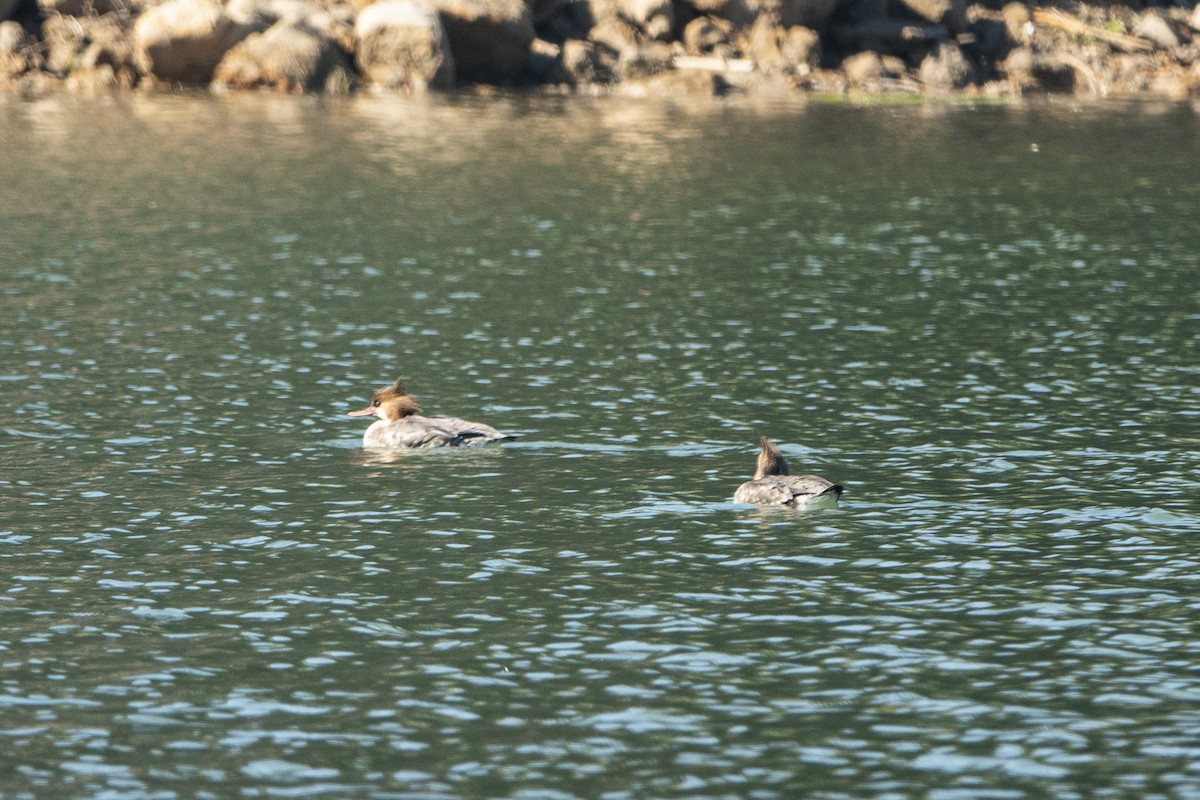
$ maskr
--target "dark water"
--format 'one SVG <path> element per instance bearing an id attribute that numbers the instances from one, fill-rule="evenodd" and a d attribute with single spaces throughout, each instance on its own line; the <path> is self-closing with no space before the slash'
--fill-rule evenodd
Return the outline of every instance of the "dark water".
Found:
<path id="1" fill-rule="evenodd" d="M 0 492 L 0 797 L 191 798 L 1200 798 L 1199 475 L 1200 125 L 1188 107 L 1075 108 L 654 106 L 639 102 L 139 98 L 0 102 Z M 522 435 L 516 443 L 485 451 L 381 455 L 358 448 L 364 424 L 343 415 L 400 374 L 431 413 L 464 415 Z M 754 510 L 727 500 L 752 467 L 758 433 L 776 437 L 794 465 L 846 484 L 840 507 L 808 514 Z"/>

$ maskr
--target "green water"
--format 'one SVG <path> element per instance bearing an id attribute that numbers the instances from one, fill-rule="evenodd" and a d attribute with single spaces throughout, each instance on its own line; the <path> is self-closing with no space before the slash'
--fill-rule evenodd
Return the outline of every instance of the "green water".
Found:
<path id="1" fill-rule="evenodd" d="M 0 102 L 0 797 L 635 798 L 1200 798 L 1200 683 L 1197 586 L 1200 263 L 1200 126 L 1189 107 L 876 108 L 719 104 L 677 107 L 626 101 L 129 97 Z M 521 435 L 512 445 L 468 452 L 380 454 L 359 449 L 364 423 L 344 416 L 400 374 L 430 414 L 459 414 Z M 779 441 L 792 464 L 847 486 L 839 508 L 806 514 L 732 505 L 764 433 Z"/>

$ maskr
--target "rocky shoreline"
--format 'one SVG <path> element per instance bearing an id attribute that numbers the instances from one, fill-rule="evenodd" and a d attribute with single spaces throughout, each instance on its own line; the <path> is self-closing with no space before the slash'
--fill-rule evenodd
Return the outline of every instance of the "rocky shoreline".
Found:
<path id="1" fill-rule="evenodd" d="M 380 0 L 0 0 L 0 91 L 31 97 L 60 89 L 84 92 L 210 87 L 214 90 L 267 90 L 290 93 L 419 92 L 496 87 L 562 93 L 680 96 L 734 93 L 898 93 L 1009 97 L 1038 94 L 1185 99 L 1200 96 L 1200 8 L 1070 4 L 1047 6 L 1013 2 L 967 4 L 966 0 Z"/>

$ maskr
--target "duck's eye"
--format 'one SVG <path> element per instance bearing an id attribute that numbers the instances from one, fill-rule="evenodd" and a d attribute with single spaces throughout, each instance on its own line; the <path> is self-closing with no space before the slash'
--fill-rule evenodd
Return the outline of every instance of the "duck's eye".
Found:
<path id="1" fill-rule="evenodd" d="M 381 401 L 377 399 L 375 400 L 374 400 L 372 404 L 374 407 L 378 407 L 381 405 Z"/>

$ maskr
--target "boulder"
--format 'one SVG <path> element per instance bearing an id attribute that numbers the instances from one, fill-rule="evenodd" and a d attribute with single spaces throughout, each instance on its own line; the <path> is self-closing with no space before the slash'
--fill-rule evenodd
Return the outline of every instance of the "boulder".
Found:
<path id="1" fill-rule="evenodd" d="M 1183 39 L 1160 13 L 1154 10 L 1147 10 L 1139 18 L 1135 27 L 1137 35 L 1152 42 L 1159 47 L 1165 49 L 1174 49 L 1183 44 Z"/>
<path id="2" fill-rule="evenodd" d="M 673 58 L 671 47 L 665 43 L 659 42 L 652 42 L 622 51 L 617 63 L 617 72 L 622 81 L 640 79 L 671 70 Z"/>
<path id="3" fill-rule="evenodd" d="M 169 83 L 204 84 L 209 82 L 217 65 L 229 50 L 252 32 L 266 26 L 254 21 L 237 20 L 218 3 L 211 0 L 171 0 L 165 4 L 149 8 L 136 20 L 133 37 L 135 58 L 143 73 Z"/>
<path id="4" fill-rule="evenodd" d="M 22 26 L 15 21 L 7 20 L 0 23 L 0 80 L 7 80 L 26 71 L 30 66 L 23 51 L 27 49 L 29 42 Z"/>
<path id="5" fill-rule="evenodd" d="M 574 39 L 568 39 L 561 48 L 561 58 L 562 64 L 570 80 L 576 84 L 590 84 L 607 83 L 613 80 L 616 67 L 615 58 L 606 51 L 602 51 L 595 43 Z"/>
<path id="6" fill-rule="evenodd" d="M 116 0 L 37 0 L 37 4 L 44 18 L 54 14 L 79 17 L 104 15 L 127 8 L 127 4 Z"/>
<path id="7" fill-rule="evenodd" d="M 588 39 L 592 42 L 602 46 L 614 54 L 619 54 L 638 45 L 639 41 L 639 35 L 637 29 L 624 20 L 617 16 L 610 16 L 602 19 L 595 24 L 589 32 Z"/>
<path id="8" fill-rule="evenodd" d="M 894 79 L 902 77 L 906 71 L 903 60 L 895 56 L 881 55 L 873 51 L 863 51 L 847 57 L 842 64 L 842 69 L 850 85 L 860 87 L 874 87 L 885 79 Z"/>
<path id="9" fill-rule="evenodd" d="M 233 17 L 264 30 L 279 23 L 302 24 L 317 33 L 337 43 L 347 52 L 352 52 L 354 45 L 354 12 L 352 7 L 343 4 L 327 7 L 309 0 L 230 0 L 225 9 Z"/>
<path id="10" fill-rule="evenodd" d="M 967 25 L 966 0 L 896 0 L 896 6 L 922 20 L 937 25 L 944 25 L 951 33 L 956 35 L 965 31 Z"/>
<path id="11" fill-rule="evenodd" d="M 1077 77 L 1074 69 L 1054 56 L 1035 54 L 1030 47 L 1022 47 L 1012 50 L 999 66 L 1013 90 L 1019 94 L 1030 93 L 1074 93 L 1077 83 Z"/>
<path id="12" fill-rule="evenodd" d="M 355 28 L 356 44 L 355 57 L 362 76 L 370 83 L 381 87 L 420 91 L 452 88 L 455 83 L 455 65 L 445 29 L 438 14 L 426 6 L 410 0 L 388 0 L 365 8 L 358 16 Z"/>
<path id="13" fill-rule="evenodd" d="M 458 76 L 466 80 L 508 85 L 522 77 L 530 52 L 530 47 L 536 36 L 529 7 L 523 0 L 425 0 L 428 6 L 437 12 L 444 27 Z"/>
<path id="14" fill-rule="evenodd" d="M 706 16 L 701 16 L 693 20 L 683 30 L 682 41 L 687 52 L 694 54 L 702 54 L 711 53 L 720 49 L 729 44 L 731 36 L 731 27 L 730 23 L 722 19 Z"/>
<path id="15" fill-rule="evenodd" d="M 669 41 L 674 38 L 677 20 L 675 7 L 670 0 L 584 0 L 587 18 L 592 22 L 589 38 L 600 41 L 594 34 L 598 30 L 608 28 L 627 28 L 632 42 L 639 43 L 649 40 Z M 683 25 L 689 20 L 690 9 L 681 8 Z"/>
<path id="16" fill-rule="evenodd" d="M 820 37 L 814 30 L 800 26 L 782 28 L 769 17 L 763 16 L 745 33 L 740 44 L 743 53 L 765 73 L 807 73 L 818 66 L 820 57 Z"/>
<path id="17" fill-rule="evenodd" d="M 136 82 L 137 73 L 129 36 L 128 18 L 115 14 L 100 16 L 69 17 L 54 13 L 43 20 L 42 29 L 46 68 L 61 76 L 82 69 L 92 69 L 105 62 L 120 76 L 123 85 L 131 85 Z"/>
<path id="18" fill-rule="evenodd" d="M 949 91 L 961 89 L 976 81 L 975 68 L 957 44 L 948 41 L 937 44 L 921 62 L 919 67 L 918 76 L 921 82 L 928 90 L 939 91 Z"/>
<path id="19" fill-rule="evenodd" d="M 670 70 L 623 83 L 619 87 L 620 93 L 627 96 L 644 97 L 650 96 L 675 98 L 686 97 L 718 96 L 726 93 L 731 88 L 718 74 L 700 70 Z"/>
<path id="20" fill-rule="evenodd" d="M 264 32 L 252 34 L 229 51 L 216 68 L 213 81 L 215 85 L 237 89 L 265 88 L 292 93 L 326 90 L 333 92 L 347 92 L 352 84 L 352 75 L 342 50 L 329 38 L 303 23 L 279 22 Z"/>

